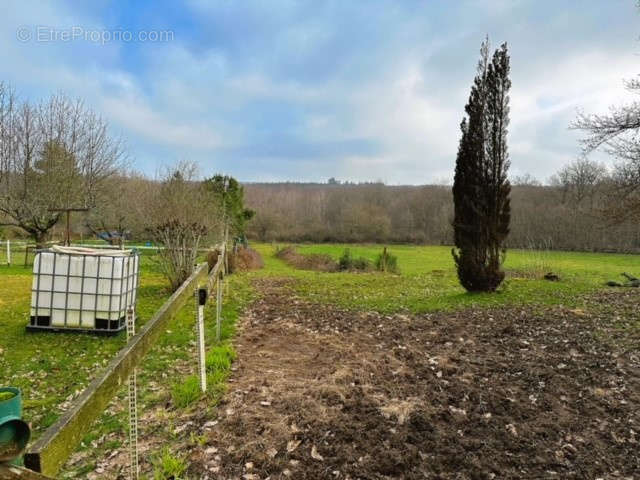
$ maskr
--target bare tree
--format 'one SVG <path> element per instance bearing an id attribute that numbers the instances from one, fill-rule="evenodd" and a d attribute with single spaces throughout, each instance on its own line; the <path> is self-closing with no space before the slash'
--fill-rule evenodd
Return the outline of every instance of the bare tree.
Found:
<path id="1" fill-rule="evenodd" d="M 150 207 L 157 196 L 160 185 L 156 182 L 138 173 L 122 171 L 104 180 L 103 184 L 95 198 L 95 205 L 84 217 L 83 226 L 96 236 L 114 245 L 122 245 L 124 241 L 133 238 L 141 239 L 145 237 Z"/>
<path id="2" fill-rule="evenodd" d="M 0 183 L 5 179 L 8 174 L 11 163 L 16 154 L 17 146 L 17 107 L 15 93 L 7 84 L 0 82 Z"/>
<path id="3" fill-rule="evenodd" d="M 525 174 L 515 176 L 510 179 L 510 183 L 514 186 L 520 186 L 537 187 L 542 185 L 539 180 L 529 173 L 523 173 Z"/>
<path id="4" fill-rule="evenodd" d="M 48 101 L 35 105 L 25 101 L 11 108 L 5 107 L 1 117 L 0 130 L 3 142 L 0 181 L 0 212 L 5 218 L 3 224 L 16 226 L 29 233 L 38 244 L 42 244 L 46 239 L 50 230 L 58 221 L 60 213 L 49 211 L 53 208 L 93 207 L 101 185 L 121 166 L 125 158 L 122 142 L 109 136 L 107 123 L 79 100 L 73 101 L 62 95 L 54 95 Z M 14 96 L 11 102 L 16 105 Z"/>
<path id="5" fill-rule="evenodd" d="M 577 129 L 585 131 L 588 135 L 582 141 L 583 153 L 587 155 L 597 149 L 601 148 L 619 160 L 614 173 L 614 182 L 610 197 L 612 201 L 608 203 L 607 214 L 613 222 L 620 222 L 629 217 L 640 217 L 640 102 L 635 101 L 629 104 L 610 108 L 609 113 L 605 115 L 587 114 L 581 113 L 571 127 Z M 635 94 L 640 94 L 640 78 L 625 82 L 626 89 Z"/>
<path id="6" fill-rule="evenodd" d="M 199 247 L 207 240 L 212 241 L 222 220 L 221 207 L 216 201 L 214 194 L 207 190 L 204 184 L 196 179 L 196 168 L 193 163 L 182 162 L 166 172 L 155 197 L 148 207 L 149 231 L 153 239 L 164 247 L 159 253 L 160 265 L 173 290 L 177 289 L 190 275 L 196 262 Z"/>
<path id="7" fill-rule="evenodd" d="M 556 174 L 550 178 L 551 184 L 560 187 L 563 193 L 562 200 L 563 204 L 567 202 L 576 207 L 585 207 L 584 202 L 588 199 L 588 209 L 593 211 L 595 198 L 598 193 L 602 191 L 608 178 L 608 170 L 604 164 L 584 158 L 580 158 L 565 166 Z"/>

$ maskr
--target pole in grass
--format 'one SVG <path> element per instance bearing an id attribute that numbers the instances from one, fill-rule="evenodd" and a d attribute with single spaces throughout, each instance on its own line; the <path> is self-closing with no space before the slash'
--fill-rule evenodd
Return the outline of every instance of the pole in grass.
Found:
<path id="1" fill-rule="evenodd" d="M 66 213 L 66 218 L 65 241 L 65 246 L 71 246 L 71 237 L 70 216 L 71 212 L 85 212 L 90 209 L 85 207 L 83 208 L 66 208 L 49 208 L 48 211 L 51 212 Z"/>
<path id="2" fill-rule="evenodd" d="M 223 275 L 220 273 L 217 280 L 216 313 L 216 338 L 218 342 L 221 340 L 221 325 L 222 317 L 221 319 L 222 307 L 222 286 L 223 288 L 222 281 Z"/>
<path id="3" fill-rule="evenodd" d="M 11 254 L 10 241 L 7 237 L 6 244 L 7 261 L 7 265 L 10 266 L 11 264 Z"/>
<path id="4" fill-rule="evenodd" d="M 196 324 L 198 348 L 200 383 L 202 392 L 205 392 L 207 388 L 206 381 L 205 341 L 204 340 L 204 308 L 207 299 L 208 293 L 206 288 L 200 288 L 196 290 L 197 310 L 197 320 Z"/>
<path id="5" fill-rule="evenodd" d="M 132 480 L 137 480 L 139 476 L 138 436 L 137 407 L 137 400 L 136 369 L 134 368 L 129 378 L 128 386 L 129 388 L 128 394 L 129 410 L 129 445 L 130 465 L 129 478 Z M 128 307 L 126 315 L 127 342 L 135 335 L 135 313 L 132 307 Z"/>

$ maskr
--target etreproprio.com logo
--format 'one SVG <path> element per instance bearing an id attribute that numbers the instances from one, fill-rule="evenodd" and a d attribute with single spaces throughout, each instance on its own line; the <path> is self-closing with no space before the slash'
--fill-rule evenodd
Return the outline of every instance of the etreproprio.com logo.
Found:
<path id="1" fill-rule="evenodd" d="M 135 42 L 169 42 L 174 40 L 174 32 L 171 30 L 129 30 L 119 28 L 113 29 L 103 29 L 87 28 L 80 26 L 75 26 L 63 28 L 39 25 L 32 26 L 24 25 L 17 28 L 16 33 L 17 40 L 23 43 L 32 42 L 40 43 L 69 42 L 77 42 L 77 41 L 101 44 L 103 45 L 112 42 L 122 42 L 126 43 Z"/>

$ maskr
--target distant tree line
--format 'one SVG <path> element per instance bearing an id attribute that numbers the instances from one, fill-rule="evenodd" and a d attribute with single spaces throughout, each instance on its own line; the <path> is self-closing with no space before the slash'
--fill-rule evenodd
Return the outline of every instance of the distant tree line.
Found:
<path id="1" fill-rule="evenodd" d="M 450 185 L 388 186 L 381 183 L 341 184 L 337 182 L 330 184 L 274 183 L 245 183 L 246 206 L 258 212 L 247 228 L 248 237 L 261 241 L 300 242 L 369 242 L 453 245 L 453 199 Z M 505 244 L 510 248 L 542 248 L 566 250 L 640 252 L 640 225 L 633 217 L 614 222 L 608 213 L 610 206 L 618 201 L 615 191 L 615 172 L 594 161 L 582 158 L 564 167 L 544 184 L 529 175 L 512 178 L 510 234 Z"/>
<path id="2" fill-rule="evenodd" d="M 250 240 L 290 242 L 367 242 L 453 245 L 453 199 L 450 185 L 394 186 L 381 183 L 344 184 L 336 180 L 334 184 L 270 183 L 247 183 L 243 185 L 246 207 L 256 212 L 254 218 L 246 222 L 245 213 L 235 223 L 245 229 Z M 589 159 L 580 159 L 562 168 L 543 184 L 532 176 L 511 177 L 511 223 L 507 246 L 511 248 L 544 248 L 570 250 L 640 252 L 640 224 L 635 216 L 616 219 L 609 213 L 611 207 L 619 204 L 617 172 Z M 171 176 L 169 172 L 157 179 L 122 170 L 103 180 L 93 199 L 94 205 L 89 212 L 76 214 L 72 219 L 74 236 L 93 236 L 97 232 L 111 230 L 125 232 L 131 240 L 153 240 L 148 227 L 166 218 L 170 205 L 164 204 L 169 200 L 162 192 L 162 186 Z M 222 231 L 220 201 L 197 202 L 174 195 L 171 204 L 184 203 L 186 209 L 195 213 L 202 206 L 206 209 L 208 230 L 215 238 L 206 242 L 217 241 Z M 48 232 L 58 239 L 62 237 L 64 226 L 60 221 Z M 186 190 L 196 184 L 192 173 L 187 172 Z M 18 236 L 29 233 L 17 227 L 12 234 Z M 5 224 L 11 224 L 13 219 L 5 217 Z M 43 215 L 48 213 L 43 205 Z M 189 170 L 183 166 L 177 170 Z"/>

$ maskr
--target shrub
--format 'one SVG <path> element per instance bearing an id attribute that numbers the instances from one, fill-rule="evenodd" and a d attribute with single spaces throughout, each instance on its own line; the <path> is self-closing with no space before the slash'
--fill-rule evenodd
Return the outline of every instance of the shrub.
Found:
<path id="1" fill-rule="evenodd" d="M 184 478 L 183 476 L 187 469 L 187 465 L 184 459 L 173 455 L 168 447 L 164 447 L 160 453 L 156 457 L 152 459 L 152 464 L 154 468 L 153 476 L 154 480 L 161 480 L 170 479 L 179 480 Z"/>
<path id="2" fill-rule="evenodd" d="M 353 262 L 350 250 L 348 248 L 343 251 L 343 253 L 338 262 L 339 270 L 349 270 Z"/>
<path id="3" fill-rule="evenodd" d="M 218 259 L 220 255 L 220 250 L 216 248 L 214 249 L 210 249 L 207 253 L 207 257 L 206 257 L 208 265 L 209 271 L 210 271 L 214 268 L 217 263 Z"/>
<path id="4" fill-rule="evenodd" d="M 346 248 L 344 251 L 338 262 L 338 269 L 341 271 L 368 271 L 372 269 L 371 263 L 367 258 L 361 257 L 356 258 L 352 257 L 350 249 Z"/>
<path id="5" fill-rule="evenodd" d="M 384 272 L 399 273 L 398 263 L 397 260 L 397 256 L 390 254 L 385 247 L 382 253 L 378 255 L 375 261 L 375 266 L 376 270 Z"/>
<path id="6" fill-rule="evenodd" d="M 372 269 L 372 267 L 371 262 L 367 259 L 363 257 L 359 257 L 353 260 L 353 269 L 359 271 L 368 271 Z"/>
<path id="7" fill-rule="evenodd" d="M 173 219 L 153 227 L 150 231 L 155 241 L 164 247 L 158 253 L 159 262 L 164 274 L 169 281 L 173 291 L 177 290 L 193 271 L 193 267 L 196 262 L 197 255 L 200 242 L 207 232 L 206 226 L 198 223 L 187 223 L 178 219 Z"/>
<path id="8" fill-rule="evenodd" d="M 152 203 L 148 206 L 147 227 L 150 239 L 164 248 L 159 250 L 157 258 L 163 272 L 174 291 L 192 274 L 201 243 L 219 241 L 215 232 L 219 232 L 220 209 L 213 196 L 196 178 L 195 166 L 185 163 L 168 170 L 165 177 L 156 192 Z"/>
<path id="9" fill-rule="evenodd" d="M 264 267 L 264 263 L 260 254 L 256 251 L 248 247 L 244 247 L 240 246 L 229 252 L 228 259 L 229 274 L 238 271 L 247 271 L 260 269 Z"/>

